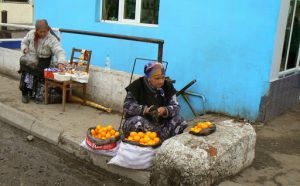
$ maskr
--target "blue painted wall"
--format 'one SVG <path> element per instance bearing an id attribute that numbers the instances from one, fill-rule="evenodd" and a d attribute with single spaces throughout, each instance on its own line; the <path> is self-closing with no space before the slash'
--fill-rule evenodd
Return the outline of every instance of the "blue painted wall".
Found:
<path id="1" fill-rule="evenodd" d="M 178 90 L 194 78 L 198 81 L 189 90 L 204 94 L 207 98 L 207 110 L 226 113 L 235 116 L 239 116 L 255 120 L 258 114 L 261 97 L 267 93 L 269 86 L 269 78 L 272 62 L 277 24 L 280 6 L 280 0 L 231 0 L 219 1 L 197 0 L 181 1 L 177 3 L 171 0 L 160 0 L 159 27 L 148 27 L 106 23 L 99 22 L 100 0 L 75 1 L 71 0 L 35 0 L 35 19 L 46 18 L 53 27 L 93 31 L 162 39 L 165 41 L 163 59 L 169 62 L 168 75 L 177 80 L 175 86 Z M 92 65 L 103 66 L 106 54 L 110 55 L 113 69 L 130 72 L 135 58 L 139 57 L 155 59 L 157 55 L 157 45 L 136 42 L 69 34 L 63 34 L 63 46 L 70 56 L 71 47 L 93 49 Z M 188 117 L 191 113 L 183 103 L 183 114 Z M 200 101 L 194 100 L 194 105 L 200 105 Z M 136 68 L 142 69 L 142 63 Z M 141 73 L 141 69 L 136 72 Z"/>

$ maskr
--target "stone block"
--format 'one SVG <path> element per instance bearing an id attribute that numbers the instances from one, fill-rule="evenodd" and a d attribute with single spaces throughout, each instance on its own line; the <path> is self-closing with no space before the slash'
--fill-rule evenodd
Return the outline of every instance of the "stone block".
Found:
<path id="1" fill-rule="evenodd" d="M 247 123 L 236 123 L 231 120 L 216 123 L 217 127 L 216 132 L 208 136 L 196 136 L 186 133 L 176 136 L 164 142 L 157 153 L 154 166 L 151 172 L 150 181 L 151 185 L 204 185 L 211 185 L 219 182 L 225 178 L 236 174 L 253 162 L 255 151 L 256 135 L 255 131 L 251 125 Z"/>

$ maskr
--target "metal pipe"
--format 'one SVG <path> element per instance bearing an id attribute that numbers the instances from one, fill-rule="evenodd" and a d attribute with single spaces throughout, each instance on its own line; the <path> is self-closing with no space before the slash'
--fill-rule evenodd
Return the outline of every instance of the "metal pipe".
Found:
<path id="1" fill-rule="evenodd" d="M 192 96 L 196 96 L 202 99 L 203 110 L 203 114 L 207 113 L 206 112 L 205 108 L 206 104 L 204 103 L 206 103 L 206 99 L 204 95 L 198 93 L 192 92 L 185 92 L 185 94 L 192 95 Z"/>
<path id="2" fill-rule="evenodd" d="M 103 37 L 119 39 L 135 41 L 151 43 L 156 43 L 159 45 L 158 48 L 158 61 L 161 62 L 162 62 L 164 40 L 149 38 L 140 37 L 124 35 L 112 34 L 96 32 L 88 31 L 75 30 L 67 29 L 60 28 L 59 31 L 62 32 L 76 34 L 89 35 Z"/>
<path id="3" fill-rule="evenodd" d="M 35 26 L 24 25 L 18 24 L 12 24 L 4 23 L 0 23 L 0 26 L 4 26 L 18 28 L 22 28 L 30 30 L 35 29 Z M 53 31 L 59 31 L 59 29 L 57 28 L 53 28 L 51 27 Z"/>
<path id="4" fill-rule="evenodd" d="M 162 63 L 163 51 L 163 46 L 164 42 L 160 42 L 162 43 L 159 43 L 158 54 L 158 62 Z"/>
<path id="5" fill-rule="evenodd" d="M 158 44 L 158 58 L 157 60 L 162 63 L 163 55 L 163 48 L 164 40 L 158 39 L 148 38 L 132 36 L 123 35 L 113 34 L 104 33 L 87 31 L 75 30 L 59 28 L 52 28 L 53 31 L 58 31 L 59 33 L 60 39 L 61 37 L 60 32 L 71 33 L 75 34 L 90 35 L 94 36 L 111 38 L 127 40 L 143 42 L 150 43 L 154 43 Z M 31 30 L 31 29 L 35 29 L 35 26 L 31 26 L 25 25 L 14 24 L 0 23 L 0 26 L 5 26 L 19 28 L 23 28 Z"/>
<path id="6" fill-rule="evenodd" d="M 195 79 L 193 80 L 183 88 L 176 93 L 176 96 L 180 96 L 179 95 L 184 93 L 186 89 L 187 89 L 191 86 L 197 81 Z"/>
<path id="7" fill-rule="evenodd" d="M 187 95 L 188 94 L 183 93 L 182 95 L 184 99 L 192 111 L 195 116 L 196 116 L 197 118 L 198 114 L 195 110 L 191 104 Z"/>
<path id="8" fill-rule="evenodd" d="M 79 34 L 88 35 L 104 37 L 119 39 L 128 40 L 144 42 L 153 43 L 162 43 L 165 41 L 157 39 L 147 38 L 132 36 L 123 35 L 113 34 L 104 33 L 88 31 L 75 30 L 67 29 L 60 28 L 59 31 L 67 33 Z"/>
<path id="9" fill-rule="evenodd" d="M 2 10 L 1 13 L 1 23 L 7 23 L 7 11 L 6 10 Z M 3 26 L 2 25 L 1 30 L 5 31 L 3 30 L 7 30 L 7 27 Z"/>

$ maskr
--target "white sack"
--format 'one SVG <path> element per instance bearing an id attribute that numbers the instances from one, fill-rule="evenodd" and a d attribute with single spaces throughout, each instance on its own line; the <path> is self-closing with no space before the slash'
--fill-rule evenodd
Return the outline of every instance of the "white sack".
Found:
<path id="1" fill-rule="evenodd" d="M 142 147 L 122 142 L 121 142 L 119 146 L 119 149 L 116 156 L 111 159 L 108 163 L 108 164 L 112 164 L 127 168 L 136 169 L 146 169 L 152 166 L 153 164 L 153 159 L 155 156 L 157 150 L 152 148 L 153 147 Z"/>

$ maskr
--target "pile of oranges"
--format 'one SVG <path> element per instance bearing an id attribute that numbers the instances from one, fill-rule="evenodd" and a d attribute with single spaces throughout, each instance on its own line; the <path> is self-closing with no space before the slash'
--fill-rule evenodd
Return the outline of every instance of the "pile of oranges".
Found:
<path id="1" fill-rule="evenodd" d="M 97 125 L 93 130 L 92 128 L 90 132 L 91 134 L 94 138 L 98 138 L 104 140 L 117 137 L 118 135 L 119 137 L 119 132 L 114 129 L 111 125 L 106 126 L 106 127 L 99 125 Z"/>
<path id="2" fill-rule="evenodd" d="M 126 138 L 125 139 L 129 141 L 133 141 L 143 145 L 152 146 L 158 144 L 160 142 L 160 138 L 158 136 L 156 132 L 152 132 L 148 131 L 144 133 L 145 132 L 133 132 L 135 131 L 129 133 L 131 134 Z"/>
<path id="3" fill-rule="evenodd" d="M 202 131 L 202 130 L 208 128 L 212 127 L 212 123 L 208 121 L 204 122 L 198 122 L 197 125 L 196 125 L 189 130 L 196 133 L 198 133 Z"/>

